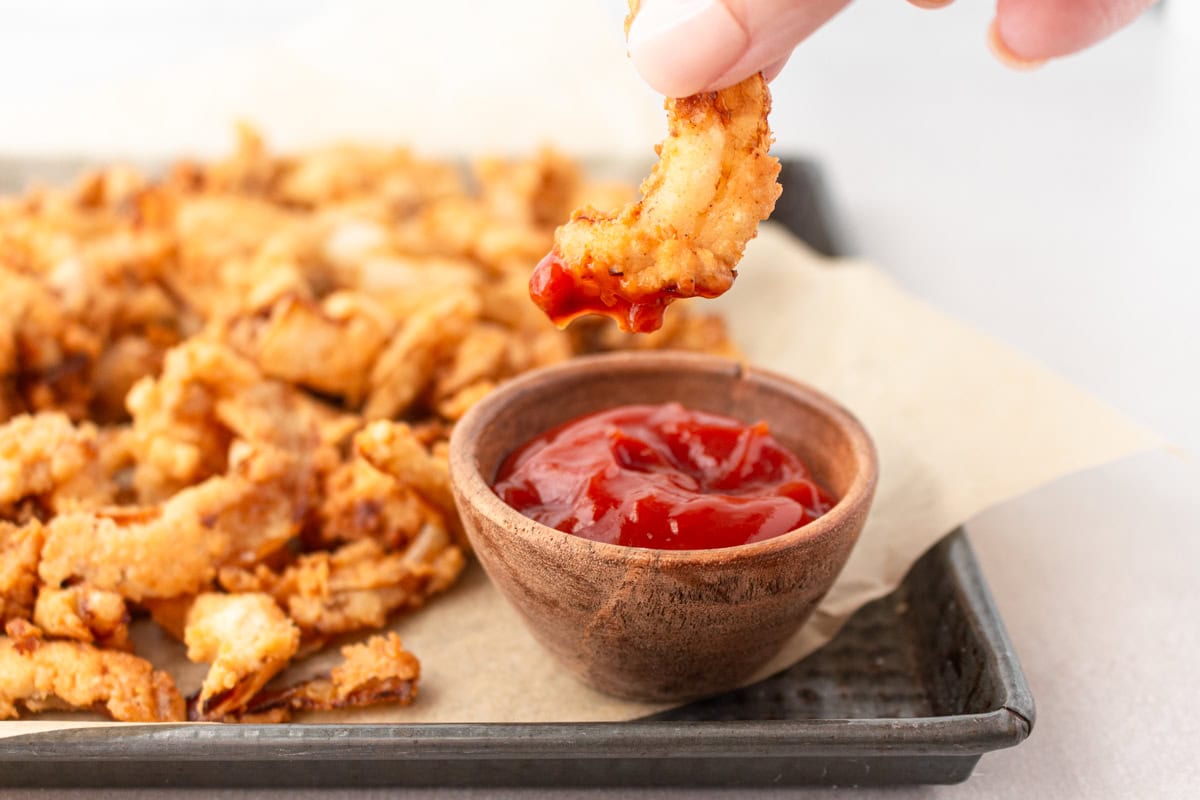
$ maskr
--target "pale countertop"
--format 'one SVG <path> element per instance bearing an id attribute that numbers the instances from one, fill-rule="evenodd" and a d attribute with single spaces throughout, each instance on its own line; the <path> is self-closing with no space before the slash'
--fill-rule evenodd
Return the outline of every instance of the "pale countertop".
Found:
<path id="1" fill-rule="evenodd" d="M 1200 46 L 1161 15 L 1145 21 L 1104 47 L 1030 75 L 1008 74 L 992 64 L 981 48 L 989 4 L 965 2 L 926 18 L 897 1 L 858 4 L 804 47 L 775 86 L 775 126 L 781 149 L 813 155 L 824 163 L 845 238 L 853 250 L 890 271 L 915 294 L 1048 365 L 1177 444 L 1181 452 L 1157 451 L 1060 481 L 971 520 L 969 531 L 1038 703 L 1033 737 L 1017 748 L 984 756 L 970 781 L 958 786 L 859 791 L 858 796 L 948 798 L 1190 796 L 1200 784 L 1200 595 L 1194 584 L 1200 548 L 1200 313 Z M 444 798 L 566 796 L 548 792 L 439 790 L 418 794 Z M 648 797 L 730 797 L 738 791 L 655 790 L 637 794 Z M 342 793 L 282 791 L 238 794 L 259 797 L 337 797 Z M 588 797 L 619 797 L 630 792 L 580 791 Z M 794 796 L 802 791 L 772 790 L 762 796 Z M 353 797 L 384 797 L 383 791 L 361 791 Z"/>

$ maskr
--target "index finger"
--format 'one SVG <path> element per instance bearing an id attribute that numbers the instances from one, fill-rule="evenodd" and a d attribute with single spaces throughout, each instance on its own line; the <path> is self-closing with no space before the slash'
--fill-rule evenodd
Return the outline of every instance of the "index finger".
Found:
<path id="1" fill-rule="evenodd" d="M 643 0 L 629 30 L 629 51 L 635 67 L 646 81 L 663 94 L 675 97 L 724 88 L 781 63 L 794 47 L 836 14 L 850 0 Z"/>
<path id="2" fill-rule="evenodd" d="M 1001 46 L 1021 60 L 1037 61 L 1069 54 L 1089 47 L 1129 24 L 1157 0 L 998 0 L 994 32 Z"/>

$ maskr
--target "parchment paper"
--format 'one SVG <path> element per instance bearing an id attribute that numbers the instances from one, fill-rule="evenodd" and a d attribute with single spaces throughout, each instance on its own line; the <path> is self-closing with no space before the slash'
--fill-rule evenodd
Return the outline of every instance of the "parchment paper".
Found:
<path id="1" fill-rule="evenodd" d="M 837 397 L 863 421 L 877 442 L 882 474 L 872 515 L 846 568 L 811 620 L 757 678 L 783 669 L 828 641 L 855 610 L 896 587 L 911 564 L 942 536 L 978 512 L 1056 478 L 1158 444 L 1157 439 L 1066 382 L 992 340 L 936 312 L 899 289 L 886 275 L 869 265 L 852 261 L 826 262 L 778 228 L 767 224 L 748 250 L 736 287 L 715 305 L 728 318 L 734 337 L 752 362 L 799 378 Z M 414 706 L 309 716 L 308 721 L 382 722 L 505 722 L 625 720 L 662 707 L 613 699 L 586 688 L 569 676 L 537 645 L 476 564 L 452 591 L 394 626 L 423 665 L 419 696 Z M 137 633 L 138 651 L 174 673 L 184 693 L 196 689 L 207 667 L 186 662 L 182 647 L 148 625 Z M 0 723 L 0 737 L 79 725 L 84 718 Z M 326 669 L 338 656 L 328 652 L 304 665 L 304 673 Z"/>

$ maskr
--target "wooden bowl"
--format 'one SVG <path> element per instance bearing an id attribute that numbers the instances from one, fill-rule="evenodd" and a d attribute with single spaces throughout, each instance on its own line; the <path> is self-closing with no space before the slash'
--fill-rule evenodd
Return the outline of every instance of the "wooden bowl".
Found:
<path id="1" fill-rule="evenodd" d="M 474 407 L 456 426 L 450 444 L 450 469 L 457 504 L 472 545 L 489 577 L 525 620 L 535 637 L 581 680 L 609 694 L 646 701 L 683 701 L 735 688 L 772 657 L 809 616 L 841 570 L 865 522 L 877 481 L 877 459 L 869 435 L 852 415 L 825 395 L 787 378 L 721 358 L 682 353 L 623 353 L 583 358 L 526 374 L 502 386 Z M 655 550 L 595 542 L 564 533 L 529 519 L 500 500 L 490 487 L 504 458 L 524 442 L 574 417 L 619 405 L 670 401 L 752 422 L 766 419 L 774 436 L 801 457 L 822 485 L 840 499 L 830 511 L 814 522 L 773 539 L 728 548 L 701 550 Z"/>

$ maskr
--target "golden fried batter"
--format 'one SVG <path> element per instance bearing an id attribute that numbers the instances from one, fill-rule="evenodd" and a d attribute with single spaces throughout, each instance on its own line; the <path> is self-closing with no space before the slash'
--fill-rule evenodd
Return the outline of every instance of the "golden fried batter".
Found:
<path id="1" fill-rule="evenodd" d="M 320 639 L 357 630 L 383 627 L 391 613 L 418 608 L 431 596 L 446 589 L 456 581 L 466 563 L 462 551 L 451 544 L 448 534 L 436 525 L 427 524 L 405 551 L 388 553 L 373 539 L 365 539 L 345 545 L 332 552 L 317 552 L 302 556 L 280 575 L 261 566 L 253 572 L 225 569 L 220 572 L 220 583 L 231 592 L 262 591 L 270 593 L 302 630 L 307 638 Z"/>
<path id="2" fill-rule="evenodd" d="M 283 545 L 298 531 L 303 514 L 306 490 L 302 475 L 290 468 L 289 460 L 276 450 L 248 451 L 235 457 L 232 471 L 176 493 L 159 506 L 110 508 L 96 511 L 60 513 L 47 524 L 39 572 L 42 581 L 53 588 L 78 579 L 135 601 L 194 593 L 209 585 L 221 563 L 253 565 Z"/>
<path id="3" fill-rule="evenodd" d="M 115 339 L 108 348 L 103 351 L 95 363 L 92 377 L 94 392 L 92 407 L 97 419 L 104 422 L 123 421 L 128 416 L 125 404 L 125 399 L 129 391 L 142 377 L 158 373 L 171 341 L 134 335 L 127 335 Z"/>
<path id="4" fill-rule="evenodd" d="M 553 320 L 562 325 L 585 313 L 601 313 L 613 317 L 625 331 L 646 332 L 659 328 L 666 305 L 681 297 L 715 297 L 730 289 L 746 243 L 756 235 L 759 222 L 769 217 L 781 190 L 776 182 L 780 162 L 767 154 L 772 140 L 767 121 L 771 98 L 762 75 L 756 75 L 726 89 L 666 101 L 669 135 L 659 146 L 660 160 L 641 187 L 642 198 L 611 214 L 584 206 L 556 231 L 553 251 L 536 269 L 530 287 L 533 298 Z"/>
<path id="5" fill-rule="evenodd" d="M 458 421 L 467 411 L 495 388 L 496 383 L 488 379 L 481 379 L 464 387 L 455 393 L 438 401 L 436 408 L 438 414 L 450 421 Z"/>
<path id="6" fill-rule="evenodd" d="M 262 378 L 252 364 L 224 346 L 202 339 L 193 339 L 168 353 L 160 377 L 144 377 L 130 390 L 126 402 L 133 419 L 133 433 L 137 458 L 135 484 L 142 499 L 151 502 L 161 499 L 182 488 L 220 473 L 225 469 L 233 434 L 216 417 L 217 402 L 223 396 L 244 391 Z"/>
<path id="7" fill-rule="evenodd" d="M 433 367 L 453 352 L 466 335 L 471 321 L 478 315 L 478 301 L 466 294 L 452 297 L 418 312 L 405 321 L 397 334 L 383 351 L 373 366 L 369 381 L 369 392 L 362 413 L 366 419 L 394 418 L 404 413 L 427 387 L 432 378 Z"/>
<path id="8" fill-rule="evenodd" d="M 59 409 L 74 419 L 82 419 L 86 414 L 91 392 L 89 382 L 91 366 L 101 347 L 97 337 L 67 311 L 56 291 L 46 283 L 16 271 L 0 261 L 0 366 L 0 422 L 17 413 Z"/>
<path id="9" fill-rule="evenodd" d="M 361 707 L 386 703 L 409 705 L 416 698 L 420 669 L 419 659 L 403 648 L 400 638 L 394 633 L 370 637 L 366 642 L 342 647 L 343 663 L 332 669 L 328 677 L 319 677 L 282 690 L 264 692 L 251 700 L 246 709 L 247 714 L 257 717 L 256 721 L 287 721 L 292 711 L 327 710 L 350 707 Z"/>
<path id="10" fill-rule="evenodd" d="M 512 161 L 496 157 L 477 159 L 473 166 L 480 188 L 483 202 L 494 217 L 501 220 L 541 227 L 557 225 L 569 216 L 573 204 L 583 187 L 583 177 L 577 164 L 567 156 L 551 148 L 544 148 L 530 160 Z"/>
<path id="11" fill-rule="evenodd" d="M 127 651 L 132 650 L 128 627 L 130 616 L 123 598 L 117 593 L 98 589 L 83 583 L 61 589 L 42 587 L 38 593 L 32 620 L 47 636 L 72 639 L 95 644 L 101 647 Z"/>
<path id="12" fill-rule="evenodd" d="M 42 643 L 45 634 L 40 628 L 25 619 L 15 618 L 7 621 L 4 626 L 5 633 L 12 641 L 17 652 L 23 655 L 27 655 L 35 651 Z"/>
<path id="13" fill-rule="evenodd" d="M 414 560 L 401 553 L 383 554 L 373 541 L 364 541 L 344 546 L 331 554 L 323 553 L 300 559 L 296 566 L 285 572 L 275 590 L 286 600 L 289 615 L 306 631 L 324 637 L 361 629 L 383 627 L 389 615 L 398 611 L 419 608 L 431 596 L 445 590 L 457 579 L 465 564 L 462 552 L 456 547 L 444 547 L 427 562 Z"/>
<path id="14" fill-rule="evenodd" d="M 62 412 L 44 412 L 34 415 L 21 415 L 0 426 L 0 516 L 5 508 L 28 496 L 46 495 L 82 472 L 97 455 L 96 429 L 88 424 L 77 428 Z"/>
<path id="15" fill-rule="evenodd" d="M 417 158 L 406 148 L 369 147 L 341 144 L 315 150 L 302 160 L 286 166 L 279 182 L 278 199 L 289 204 L 319 205 L 346 201 L 366 196 L 383 200 L 399 211 L 415 208 L 440 197 L 460 195 L 463 191 L 459 174 L 452 164 L 443 164 Z"/>
<path id="16" fill-rule="evenodd" d="M 354 437 L 354 451 L 379 470 L 396 478 L 401 484 L 411 487 L 444 513 L 446 520 L 453 525 L 457 525 L 457 515 L 450 483 L 448 460 L 428 451 L 416 437 L 411 427 L 403 423 L 394 423 L 380 420 L 369 424 Z"/>
<path id="17" fill-rule="evenodd" d="M 310 291 L 294 252 L 288 252 L 291 241 L 285 238 L 301 220 L 295 212 L 258 197 L 229 194 L 171 196 L 162 202 L 170 207 L 169 220 L 178 238 L 178 264 L 167 276 L 172 290 L 207 319 L 237 313 L 251 298 L 260 303 L 287 292 L 308 296 Z"/>
<path id="18" fill-rule="evenodd" d="M 204 593 L 196 597 L 187 615 L 184 636 L 190 661 L 211 663 L 193 710 L 194 717 L 203 720 L 217 720 L 240 709 L 276 674 L 285 667 L 300 645 L 300 632 L 268 594 L 231 594 Z"/>
<path id="19" fill-rule="evenodd" d="M 116 720 L 130 722 L 164 722 L 185 720 L 184 703 L 168 673 L 155 670 L 149 662 L 127 653 L 100 649 L 86 643 L 61 641 L 42 642 L 26 655 L 19 652 L 12 639 L 0 637 L 0 719 L 17 717 L 19 705 L 32 712 L 55 708 L 103 711 Z"/>
<path id="20" fill-rule="evenodd" d="M 82 580 L 135 601 L 147 598 L 166 597 L 199 591 L 212 580 L 218 561 L 230 550 L 228 535 L 210 528 L 194 511 L 193 501 L 225 496 L 223 479 L 218 478 L 194 488 L 182 491 L 161 507 L 118 508 L 93 512 L 71 512 L 59 515 L 48 523 L 39 576 L 50 587 L 60 587 L 70 580 Z"/>
<path id="21" fill-rule="evenodd" d="M 28 619 L 33 610 L 37 585 L 37 569 L 44 540 L 43 525 L 35 519 L 24 525 L 16 525 L 0 520 L 0 624 L 15 619 Z"/>
<path id="22" fill-rule="evenodd" d="M 329 459 L 331 454 L 317 452 L 320 445 L 332 445 L 358 425 L 356 421 L 345 424 L 348 416 L 305 396 L 290 385 L 265 378 L 252 362 L 220 342 L 197 337 L 168 352 L 162 376 L 141 380 L 129 394 L 128 403 L 133 416 L 133 446 L 137 459 L 134 480 L 142 501 L 156 501 L 184 487 L 226 471 L 234 438 L 279 449 L 296 456 L 298 465 L 316 469 L 316 461 Z"/>
<path id="23" fill-rule="evenodd" d="M 402 549 L 414 538 L 428 519 L 437 513 L 416 492 L 393 477 L 377 469 L 360 456 L 355 455 L 325 476 L 323 498 L 318 510 L 319 523 L 314 530 L 306 534 L 306 539 L 324 547 L 366 538 L 373 539 L 389 550 Z"/>
<path id="24" fill-rule="evenodd" d="M 42 500 L 54 514 L 69 511 L 92 510 L 133 500 L 132 471 L 134 462 L 132 430 L 126 425 L 101 427 L 95 435 L 95 451 L 82 470 L 69 479 L 59 484 Z"/>
<path id="25" fill-rule="evenodd" d="M 227 334 L 231 343 L 254 360 L 266 376 L 302 385 L 327 395 L 343 397 L 350 406 L 357 406 L 365 395 L 370 369 L 397 325 L 386 309 L 361 292 L 342 292 L 331 294 L 318 304 L 310 300 L 285 295 L 266 308 L 235 318 Z"/>

